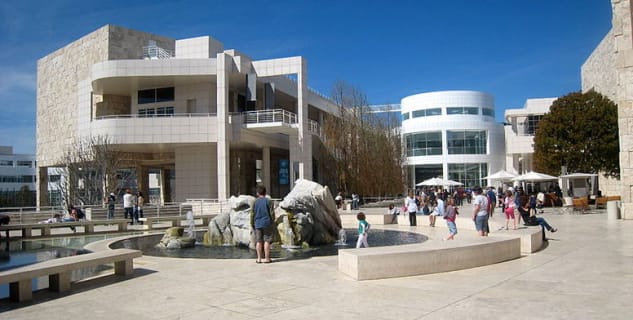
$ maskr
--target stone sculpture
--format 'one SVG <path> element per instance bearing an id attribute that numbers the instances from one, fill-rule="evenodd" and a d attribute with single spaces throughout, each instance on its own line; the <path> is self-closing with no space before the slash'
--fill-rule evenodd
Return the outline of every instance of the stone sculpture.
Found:
<path id="1" fill-rule="evenodd" d="M 342 226 L 336 205 L 328 187 L 308 180 L 298 180 L 293 189 L 275 209 L 275 218 L 276 232 L 273 242 L 280 242 L 282 246 L 292 247 L 297 246 L 307 247 L 314 245 L 331 244 L 337 241 Z M 250 215 L 255 200 L 254 196 L 240 195 L 229 200 L 230 211 L 222 213 L 210 221 L 203 243 L 207 245 L 238 245 L 254 247 L 250 223 Z"/>
<path id="2" fill-rule="evenodd" d="M 194 247 L 196 239 L 184 235 L 184 227 L 170 227 L 165 231 L 165 235 L 163 237 L 157 245 L 157 246 L 161 248 L 172 249 L 178 249 L 190 247 Z"/>

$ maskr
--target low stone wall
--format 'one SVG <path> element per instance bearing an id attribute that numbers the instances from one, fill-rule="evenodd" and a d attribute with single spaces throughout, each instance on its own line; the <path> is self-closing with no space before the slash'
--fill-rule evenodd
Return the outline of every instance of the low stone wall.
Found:
<path id="1" fill-rule="evenodd" d="M 365 280 L 400 277 L 452 271 L 482 266 L 520 258 L 522 254 L 530 254 L 540 250 L 543 245 L 543 232 L 541 226 L 529 227 L 521 227 L 517 230 L 500 231 L 496 232 L 501 226 L 491 220 L 490 228 L 494 232 L 488 237 L 473 236 L 474 231 L 474 224 L 470 218 L 464 217 L 458 217 L 456 222 L 459 232 L 455 240 L 447 241 L 432 238 L 420 244 L 383 247 L 375 247 L 356 249 L 340 249 L 338 256 L 338 267 L 340 271 L 356 280 Z M 367 221 L 373 224 L 389 224 L 392 216 L 376 213 L 366 213 Z M 418 225 L 414 232 L 423 232 L 427 222 L 427 216 L 417 215 Z M 354 214 L 342 214 L 341 218 L 344 225 L 357 222 Z M 400 214 L 398 223 L 408 227 L 408 216 Z M 440 216 L 436 223 L 436 228 L 446 228 L 446 222 Z"/>
<path id="2" fill-rule="evenodd" d="M 356 280 L 365 280 L 401 277 L 451 271 L 478 267 L 518 258 L 521 256 L 521 243 L 520 238 L 497 239 L 493 238 L 482 238 L 475 241 L 470 240 L 450 241 L 436 241 L 430 240 L 422 244 L 384 247 L 339 250 L 338 261 L 338 267 L 340 271 Z"/>

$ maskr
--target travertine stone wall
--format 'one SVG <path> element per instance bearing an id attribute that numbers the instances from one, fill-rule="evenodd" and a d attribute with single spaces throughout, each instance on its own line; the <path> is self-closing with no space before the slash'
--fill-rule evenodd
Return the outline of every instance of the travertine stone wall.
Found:
<path id="1" fill-rule="evenodd" d="M 582 85 L 583 91 L 594 89 L 612 99 L 618 106 L 618 122 L 620 141 L 620 158 L 621 176 L 620 181 L 600 179 L 600 183 L 608 185 L 602 186 L 604 194 L 611 195 L 618 193 L 622 198 L 622 217 L 626 219 L 633 219 L 633 84 L 633 57 L 632 0 L 612 0 L 612 28 L 582 67 Z"/>
<path id="2" fill-rule="evenodd" d="M 95 63 L 108 60 L 127 59 L 142 59 L 143 46 L 147 46 L 149 40 L 155 40 L 158 46 L 168 50 L 174 50 L 175 40 L 169 38 L 110 25 L 106 25 L 39 60 L 37 68 L 37 128 L 36 132 L 38 165 L 42 167 L 58 165 L 58 160 L 66 149 L 70 147 L 77 138 L 79 122 L 89 122 L 89 112 L 80 113 L 81 108 L 91 108 L 90 104 L 80 105 L 79 101 L 91 101 L 85 97 L 81 97 L 78 86 L 81 81 L 90 80 L 91 68 Z M 88 115 L 86 119 L 80 118 L 80 114 Z"/>
<path id="3" fill-rule="evenodd" d="M 131 96 L 109 95 L 104 95 L 102 96 L 95 97 L 94 101 L 101 100 L 100 102 L 96 102 L 94 108 L 95 112 L 94 116 L 96 117 L 116 115 L 126 115 L 131 113 Z"/>
<path id="4" fill-rule="evenodd" d="M 95 62 L 106 60 L 108 55 L 107 44 L 108 46 L 109 27 L 105 26 L 54 52 L 38 61 L 37 74 L 37 125 L 36 134 L 38 167 L 55 166 L 65 150 L 72 144 L 77 132 L 77 86 L 79 79 L 89 78 L 90 68 Z"/>
<path id="5" fill-rule="evenodd" d="M 616 101 L 618 105 L 618 122 L 620 138 L 620 159 L 622 191 L 622 217 L 628 219 L 633 219 L 633 205 L 632 201 L 633 183 L 633 159 L 632 155 L 633 147 L 633 43 L 632 41 L 633 33 L 631 21 L 632 15 L 631 8 L 631 0 L 612 0 L 613 17 L 612 24 L 612 30 L 614 38 L 615 50 L 615 62 L 617 78 Z"/>
<path id="6" fill-rule="evenodd" d="M 613 101 L 616 101 L 616 92 L 617 76 L 615 70 L 615 47 L 614 42 L 613 33 L 611 30 L 603 39 L 599 45 L 594 50 L 590 56 L 581 67 L 582 83 L 582 91 L 586 92 L 592 89 L 606 96 Z"/>

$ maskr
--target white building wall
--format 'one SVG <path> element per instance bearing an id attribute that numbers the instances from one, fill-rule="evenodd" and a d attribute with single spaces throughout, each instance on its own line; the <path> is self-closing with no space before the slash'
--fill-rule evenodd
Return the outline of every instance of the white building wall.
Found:
<path id="1" fill-rule="evenodd" d="M 35 180 L 36 172 L 35 155 L 25 154 L 14 154 L 11 147 L 0 146 L 0 177 L 12 177 L 31 176 L 33 182 L 3 182 L 4 179 L 0 179 L 0 191 L 19 191 L 24 186 L 28 186 L 29 190 L 34 191 L 36 190 L 36 185 Z"/>
<path id="2" fill-rule="evenodd" d="M 175 190 L 176 190 L 173 201 L 180 202 L 186 199 L 203 198 L 207 199 L 211 198 L 214 199 L 218 198 L 217 179 L 217 152 L 215 144 L 186 147 L 178 147 L 175 152 L 175 168 L 177 177 Z"/>
<path id="3" fill-rule="evenodd" d="M 517 109 L 508 109 L 505 111 L 504 118 L 509 125 L 505 126 L 504 132 L 505 136 L 505 145 L 506 158 L 505 166 L 506 170 L 514 173 L 521 174 L 534 170 L 533 160 L 534 148 L 534 134 L 525 134 L 525 129 L 524 122 L 530 116 L 541 116 L 549 112 L 552 104 L 557 98 L 535 98 L 533 99 L 527 99 L 523 108 Z"/>
<path id="4" fill-rule="evenodd" d="M 448 178 L 448 164 L 453 163 L 457 164 L 466 163 L 486 163 L 488 167 L 488 174 L 504 169 L 505 139 L 502 125 L 496 122 L 493 117 L 482 115 L 481 108 L 483 107 L 494 110 L 494 98 L 490 95 L 483 92 L 473 91 L 439 91 L 413 95 L 401 100 L 401 112 L 410 114 L 416 110 L 434 108 L 442 108 L 442 115 L 412 118 L 402 121 L 402 133 L 403 137 L 409 134 L 442 131 L 442 155 L 407 157 L 407 164 L 411 173 L 416 165 L 433 164 L 443 164 L 444 178 Z M 448 149 L 447 136 L 446 132 L 453 130 L 476 130 L 487 131 L 487 154 L 470 154 L 448 155 Z M 478 115 L 447 115 L 445 109 L 449 107 L 476 107 L 480 109 Z M 411 181 L 415 183 L 420 181 Z"/>

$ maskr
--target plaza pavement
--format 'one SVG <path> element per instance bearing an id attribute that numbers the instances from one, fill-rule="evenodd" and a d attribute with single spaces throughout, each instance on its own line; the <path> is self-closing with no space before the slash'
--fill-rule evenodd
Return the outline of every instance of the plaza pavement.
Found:
<path id="1" fill-rule="evenodd" d="M 604 209 L 583 215 L 560 214 L 548 209 L 543 216 L 560 231 L 546 234 L 550 239 L 543 250 L 518 259 L 484 267 L 437 274 L 380 280 L 356 281 L 337 271 L 337 256 L 317 257 L 301 260 L 276 261 L 270 264 L 255 264 L 253 259 L 238 260 L 186 259 L 162 258 L 146 256 L 135 260 L 134 276 L 121 279 L 112 275 L 105 275 L 74 284 L 68 293 L 61 294 L 44 291 L 34 293 L 34 302 L 21 304 L 9 302 L 5 299 L 0 301 L 0 319 L 89 319 L 278 319 L 576 319 L 632 319 L 633 312 L 633 221 L 608 220 Z M 429 228 L 425 216 L 419 220 L 417 230 L 432 237 L 446 236 L 444 221 L 437 221 L 443 227 Z M 456 241 L 477 242 L 477 237 L 464 230 Z M 410 231 L 409 226 L 383 226 Z M 367 209 L 363 211 L 383 213 L 385 209 Z M 499 213 L 493 218 L 498 222 L 504 221 Z M 469 214 L 470 209 L 464 207 L 461 212 Z M 503 232 L 513 231 L 492 231 L 491 236 Z"/>

